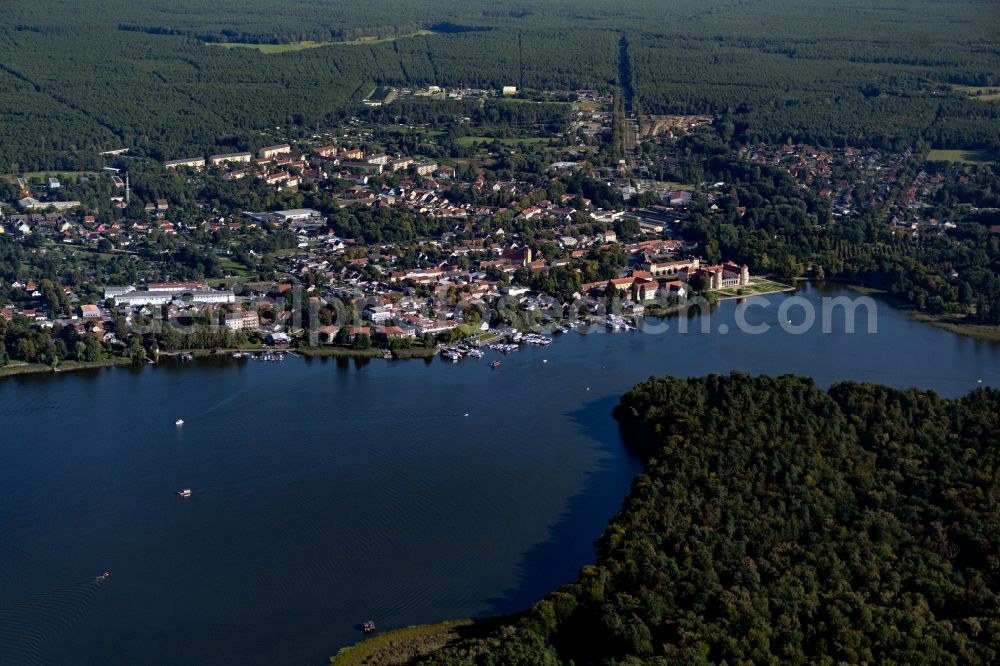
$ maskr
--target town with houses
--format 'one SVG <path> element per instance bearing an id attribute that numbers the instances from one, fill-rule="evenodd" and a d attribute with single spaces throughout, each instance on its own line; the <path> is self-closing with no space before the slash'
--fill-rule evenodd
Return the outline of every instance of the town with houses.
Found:
<path id="1" fill-rule="evenodd" d="M 403 348 L 418 345 L 426 349 L 455 340 L 509 340 L 523 329 L 565 330 L 583 324 L 617 330 L 631 328 L 643 314 L 661 314 L 699 292 L 716 300 L 786 289 L 786 285 L 751 276 L 752 267 L 720 257 L 710 264 L 698 244 L 677 239 L 674 230 L 698 197 L 707 215 L 717 212 L 728 187 L 725 182 L 678 185 L 649 179 L 656 157 L 602 166 L 592 165 L 593 144 L 612 127 L 611 98 L 591 91 L 577 91 L 565 147 L 547 163 L 543 178 L 487 174 L 470 161 L 385 152 L 360 122 L 337 134 L 272 144 L 253 151 L 180 156 L 164 160 L 159 168 L 192 181 L 205 178 L 257 183 L 280 196 L 293 197 L 305 191 L 327 203 L 325 212 L 309 207 L 251 211 L 221 217 L 201 202 L 198 215 L 183 222 L 173 216 L 176 203 L 162 197 L 144 201 L 137 217 L 127 164 L 77 178 L 75 185 L 98 179 L 110 181 L 112 193 L 106 204 L 120 214 L 102 215 L 61 194 L 69 188 L 56 176 L 14 180 L 15 197 L 0 217 L 0 232 L 20 239 L 39 253 L 54 243 L 64 253 L 121 253 L 141 263 L 134 250 L 164 236 L 183 242 L 216 234 L 235 246 L 242 235 L 283 234 L 295 243 L 274 254 L 271 274 L 246 276 L 232 269 L 220 279 L 175 280 L 146 266 L 144 282 L 96 286 L 89 301 L 64 286 L 63 310 L 54 311 L 37 281 L 29 276 L 8 285 L 15 297 L 0 312 L 7 321 L 21 316 L 43 331 L 70 328 L 123 348 L 123 328 L 112 323 L 196 316 L 240 337 L 225 339 L 225 344 Z M 833 218 L 853 217 L 894 197 L 885 223 L 905 234 L 951 222 L 924 216 L 927 202 L 946 178 L 962 178 L 961 166 L 930 175 L 923 171 L 896 196 L 898 176 L 913 154 L 851 148 L 827 149 L 788 144 L 741 146 L 739 156 L 748 163 L 777 166 L 830 202 Z M 331 214 L 353 215 L 360 210 L 401 214 L 434 221 L 437 235 L 394 242 L 369 242 L 334 231 Z M 713 121 L 707 116 L 644 117 L 645 138 L 675 138 Z M 619 197 L 620 204 L 598 206 L 583 193 L 545 186 L 545 179 L 567 174 L 599 183 Z M 482 98 L 488 91 L 379 90 L 368 105 L 381 106 L 406 97 Z M 289 295 L 297 289 L 311 314 L 303 319 Z M 214 252 L 235 267 L 234 248 L 222 244 Z"/>

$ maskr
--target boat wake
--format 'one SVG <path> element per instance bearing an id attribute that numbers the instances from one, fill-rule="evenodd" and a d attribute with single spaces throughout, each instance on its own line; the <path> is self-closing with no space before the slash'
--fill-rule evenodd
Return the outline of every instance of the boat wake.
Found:
<path id="1" fill-rule="evenodd" d="M 39 666 L 45 663 L 42 657 L 42 648 L 77 622 L 84 614 L 101 587 L 107 579 L 106 574 L 47 592 L 21 604 L 0 607 L 0 664 Z"/>
<path id="2" fill-rule="evenodd" d="M 232 393 L 197 416 L 198 419 L 203 419 L 215 415 L 222 408 L 236 400 L 247 393 L 251 387 L 248 387 Z M 217 415 L 226 415 L 240 411 L 246 408 L 246 404 L 239 404 L 233 409 L 223 412 Z"/>
<path id="3" fill-rule="evenodd" d="M 249 391 L 253 387 L 248 387 L 234 392 L 208 408 L 196 416 L 184 419 L 178 419 L 177 426 L 179 427 L 187 423 L 204 420 L 210 418 L 228 416 L 245 410 L 248 406 L 243 403 L 238 403 L 231 408 L 223 410 L 224 407 L 231 404 Z"/>

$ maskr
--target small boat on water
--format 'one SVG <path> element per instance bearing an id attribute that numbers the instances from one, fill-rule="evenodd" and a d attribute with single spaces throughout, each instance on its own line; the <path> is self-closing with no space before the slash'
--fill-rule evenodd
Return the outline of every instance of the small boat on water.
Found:
<path id="1" fill-rule="evenodd" d="M 96 581 L 103 581 L 107 580 L 110 576 L 110 571 L 104 571 L 101 575 L 97 577 Z"/>
<path id="2" fill-rule="evenodd" d="M 178 419 L 175 421 L 175 425 L 178 427 L 180 427 L 184 425 L 184 423 L 183 419 Z"/>
<path id="3" fill-rule="evenodd" d="M 365 634 L 371 633 L 375 631 L 375 624 L 373 620 L 369 620 L 363 623 L 362 628 Z"/>
<path id="4" fill-rule="evenodd" d="M 496 369 L 500 367 L 501 367 L 501 361 L 499 360 L 493 360 L 490 364 L 491 369 Z"/>
<path id="5" fill-rule="evenodd" d="M 183 498 L 187 498 L 192 496 L 192 490 L 189 488 L 183 488 L 177 492 L 177 495 Z"/>

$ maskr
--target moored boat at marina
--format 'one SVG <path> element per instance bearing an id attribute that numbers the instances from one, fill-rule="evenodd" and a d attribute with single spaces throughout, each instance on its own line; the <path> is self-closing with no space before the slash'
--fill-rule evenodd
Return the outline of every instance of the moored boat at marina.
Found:
<path id="1" fill-rule="evenodd" d="M 605 319 L 605 325 L 609 330 L 616 331 L 628 330 L 628 324 L 624 318 L 618 315 L 608 314 Z"/>

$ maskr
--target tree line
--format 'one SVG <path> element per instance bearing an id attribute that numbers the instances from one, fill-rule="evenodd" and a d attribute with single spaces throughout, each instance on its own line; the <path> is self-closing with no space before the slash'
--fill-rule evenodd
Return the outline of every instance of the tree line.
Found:
<path id="1" fill-rule="evenodd" d="M 720 663 L 995 663 L 999 657 L 1000 513 L 997 508 L 1000 392 L 984 388 L 952 401 L 927 392 L 848 382 L 823 392 L 808 379 L 737 374 L 686 379 L 649 379 L 625 395 L 614 412 L 629 446 L 649 461 L 599 542 L 597 562 L 582 571 L 578 580 L 539 600 L 522 618 L 484 637 L 456 643 L 418 661 L 428 665 L 485 664 L 510 665 Z"/>

